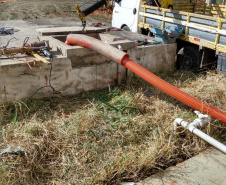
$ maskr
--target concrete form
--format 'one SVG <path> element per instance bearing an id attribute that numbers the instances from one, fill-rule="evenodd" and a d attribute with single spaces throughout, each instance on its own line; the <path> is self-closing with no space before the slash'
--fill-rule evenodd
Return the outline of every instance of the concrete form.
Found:
<path id="1" fill-rule="evenodd" d="M 130 185 L 166 185 L 168 184 L 177 185 L 226 185 L 226 164 L 225 155 L 219 151 L 213 148 L 210 148 L 202 153 L 186 161 L 168 169 L 161 173 L 152 176 L 141 182 L 137 183 L 130 183 Z"/>
<path id="2" fill-rule="evenodd" d="M 102 89 L 114 84 L 120 84 L 123 78 L 125 78 L 126 70 L 125 68 L 94 52 L 88 49 L 77 46 L 69 46 L 64 43 L 67 33 L 81 33 L 81 28 L 77 27 L 65 27 L 43 28 L 39 25 L 23 21 L 0 21 L 1 25 L 8 27 L 14 25 L 14 29 L 19 29 L 20 31 L 16 32 L 12 35 L 0 36 L 0 47 L 4 46 L 10 38 L 15 37 L 19 40 L 10 43 L 9 47 L 18 47 L 22 45 L 24 39 L 29 35 L 30 39 L 28 43 L 36 41 L 38 35 L 42 40 L 44 39 L 49 40 L 52 51 L 54 56 L 52 64 L 53 64 L 51 83 L 53 87 L 64 95 L 73 95 L 84 91 L 88 91 Z M 153 72 L 168 70 L 173 70 L 175 62 L 176 52 L 176 44 L 167 45 L 163 44 L 157 45 L 151 45 L 143 47 L 134 47 L 134 40 L 144 39 L 144 36 L 124 31 L 116 32 L 105 32 L 105 28 L 96 28 L 90 27 L 86 33 L 104 42 L 116 46 L 121 45 L 123 49 L 127 51 L 131 59 L 138 62 L 140 65 Z M 49 85 L 49 80 L 50 66 L 46 64 L 42 64 L 42 70 L 39 72 L 32 72 L 25 63 L 20 61 L 8 59 L 3 56 L 0 59 L 0 102 L 25 99 L 30 97 L 38 88 Z M 51 88 L 44 88 L 38 92 L 35 97 L 51 96 L 52 92 Z M 17 55 L 22 59 L 27 56 L 21 55 Z M 146 39 L 150 39 L 150 37 L 145 37 Z M 34 32 L 36 28 L 38 32 Z M 126 39 L 123 35 L 126 35 Z"/>

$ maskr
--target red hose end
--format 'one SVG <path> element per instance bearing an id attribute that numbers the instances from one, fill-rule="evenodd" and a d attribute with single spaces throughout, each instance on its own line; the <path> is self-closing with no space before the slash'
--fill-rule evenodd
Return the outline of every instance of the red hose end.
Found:
<path id="1" fill-rule="evenodd" d="M 127 65 L 125 64 L 128 63 L 130 61 L 129 56 L 129 55 L 125 55 L 122 59 L 121 61 L 121 65 L 123 66 Z"/>
<path id="2" fill-rule="evenodd" d="M 69 45 L 68 41 L 66 39 L 65 44 Z"/>

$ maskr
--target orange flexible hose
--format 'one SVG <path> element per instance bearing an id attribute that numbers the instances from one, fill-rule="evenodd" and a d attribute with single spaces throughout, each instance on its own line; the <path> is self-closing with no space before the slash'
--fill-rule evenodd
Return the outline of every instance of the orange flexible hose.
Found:
<path id="1" fill-rule="evenodd" d="M 152 73 L 147 70 L 128 58 L 126 55 L 121 61 L 121 65 L 127 68 L 145 80 L 161 90 L 171 96 L 189 106 L 197 110 L 209 115 L 213 118 L 220 120 L 222 123 L 226 124 L 226 113 L 219 110 L 195 98 L 191 96 L 172 85 L 168 83 Z"/>
<path id="2" fill-rule="evenodd" d="M 189 106 L 197 110 L 209 115 L 213 118 L 219 120 L 223 123 L 226 124 L 226 113 L 219 110 L 195 98 L 180 90 L 174 86 L 168 83 L 160 78 L 139 65 L 133 61 L 129 59 L 128 55 L 119 50 L 117 50 L 114 47 L 104 43 L 96 39 L 94 39 L 88 36 L 76 34 L 69 34 L 65 43 L 69 45 L 79 45 L 88 48 L 97 52 L 109 58 L 127 68 L 145 80 L 169 95 Z"/>

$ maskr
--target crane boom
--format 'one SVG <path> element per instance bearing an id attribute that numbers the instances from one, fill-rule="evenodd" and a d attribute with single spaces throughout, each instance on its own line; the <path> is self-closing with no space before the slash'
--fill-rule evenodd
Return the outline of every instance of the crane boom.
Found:
<path id="1" fill-rule="evenodd" d="M 78 6 L 77 4 L 76 9 L 76 11 L 78 15 L 78 16 L 81 20 L 82 22 L 83 30 L 85 29 L 86 25 L 86 16 L 87 16 L 96 10 L 105 5 L 105 6 L 109 6 L 110 2 L 110 0 L 99 0 L 87 8 L 81 11 L 81 9 L 80 8 L 86 4 L 90 2 L 90 0 L 86 1 L 88 2 L 81 4 L 83 5 Z M 113 0 L 118 3 L 122 0 Z"/>

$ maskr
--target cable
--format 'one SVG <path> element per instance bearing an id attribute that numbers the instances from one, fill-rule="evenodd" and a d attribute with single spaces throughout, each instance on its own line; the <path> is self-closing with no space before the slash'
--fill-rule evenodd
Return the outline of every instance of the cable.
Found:
<path id="1" fill-rule="evenodd" d="M 12 37 L 14 38 L 9 39 L 6 45 L 2 47 L 5 48 L 6 48 L 13 39 L 18 40 L 16 37 Z"/>
<path id="2" fill-rule="evenodd" d="M 17 59 L 13 57 L 15 55 L 8 55 L 4 53 L 4 51 L 12 40 L 14 39 L 18 40 L 18 39 L 14 37 L 9 40 L 8 41 L 6 45 L 2 47 L 3 51 L 3 54 L 8 58 L 15 60 L 26 62 L 29 67 L 32 71 L 37 72 L 41 71 L 41 64 L 39 62 L 32 58 L 27 58 L 24 60 Z M 51 88 L 53 92 L 51 93 L 56 94 L 61 94 L 61 92 L 60 91 L 56 91 L 54 87 L 53 87 L 51 83 L 52 71 L 52 63 L 53 59 L 52 56 L 53 55 L 49 56 L 50 60 L 50 64 L 49 81 L 49 85 L 41 87 L 42 88 L 37 89 L 29 99 L 29 100 L 33 98 L 36 94 L 36 93 L 42 89 L 47 87 Z M 37 62 L 38 66 L 39 64 L 40 70 L 37 71 L 32 68 L 29 63 L 29 60 L 33 60 L 34 62 L 34 66 Z M 26 45 L 29 39 L 29 37 L 24 38 L 23 47 Z"/>
<path id="3" fill-rule="evenodd" d="M 31 70 L 34 72 L 40 72 L 42 68 L 41 64 L 39 62 L 32 58 L 26 58 L 23 60 L 19 59 L 14 57 L 15 54 L 7 54 L 4 52 L 6 49 L 7 48 L 3 48 L 2 51 L 3 51 L 3 55 L 4 55 L 8 58 L 14 60 L 25 62 L 26 62 L 26 63 L 30 69 Z M 32 67 L 31 66 L 29 63 L 29 61 L 33 61 L 33 65 L 34 67 L 37 63 L 39 67 L 39 70 L 36 70 Z"/>
<path id="4" fill-rule="evenodd" d="M 27 43 L 29 39 L 29 37 L 27 37 L 24 39 L 23 46 L 24 47 L 26 43 L 27 45 Z"/>
<path id="5" fill-rule="evenodd" d="M 39 91 L 44 88 L 47 88 L 48 87 L 52 89 L 52 94 L 61 94 L 61 92 L 60 91 L 56 91 L 54 87 L 53 87 L 51 83 L 52 71 L 52 63 L 53 59 L 51 58 L 50 66 L 49 79 L 49 85 L 45 86 L 42 87 L 36 90 L 33 94 L 28 100 L 31 100 L 37 93 Z"/>
<path id="6" fill-rule="evenodd" d="M 55 89 L 51 84 L 52 70 L 52 63 L 53 59 L 51 57 L 51 63 L 50 64 L 51 66 L 50 71 L 49 84 L 50 88 L 53 90 L 53 94 L 61 94 L 61 92 L 60 91 L 56 91 Z"/>
<path id="7" fill-rule="evenodd" d="M 7 48 L 7 47 L 9 44 L 13 39 L 18 40 L 16 37 L 14 37 L 8 40 L 6 45 L 1 47 L 0 48 L 0 49 L 4 49 Z M 1 54 L 0 57 L 2 56 Z"/>

